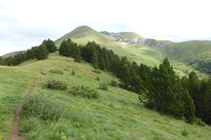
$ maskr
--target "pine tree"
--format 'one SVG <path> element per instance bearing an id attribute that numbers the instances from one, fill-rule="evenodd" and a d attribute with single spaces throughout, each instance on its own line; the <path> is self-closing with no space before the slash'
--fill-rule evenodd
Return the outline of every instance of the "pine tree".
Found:
<path id="1" fill-rule="evenodd" d="M 50 52 L 48 53 L 52 53 L 58 50 L 57 49 L 57 48 L 55 44 L 52 40 L 48 39 L 49 40 L 44 40 L 42 44 L 44 44 L 48 50 Z"/>
<path id="2" fill-rule="evenodd" d="M 59 50 L 59 54 L 65 56 L 70 56 L 70 49 L 68 44 L 64 39 L 60 46 Z"/>
<path id="3" fill-rule="evenodd" d="M 39 60 L 46 59 L 48 56 L 49 52 L 46 48 L 44 44 L 41 44 L 38 48 L 36 52 L 36 56 L 37 60 Z"/>
<path id="4" fill-rule="evenodd" d="M 99 63 L 99 67 L 101 70 L 105 70 L 106 68 L 105 61 L 102 55 L 101 54 Z"/>
<path id="5" fill-rule="evenodd" d="M 167 58 L 165 59 L 164 59 L 163 63 L 159 65 L 159 69 L 155 66 L 152 71 L 151 73 L 146 79 L 144 83 L 144 90 L 143 88 L 144 93 L 143 96 L 148 100 L 142 100 L 146 106 L 157 109 L 159 111 L 175 115 L 175 116 L 180 117 L 184 114 L 181 113 L 184 112 L 184 108 L 182 108 L 182 107 L 184 103 L 181 98 L 180 93 L 183 91 L 180 81 L 179 77 L 176 75 Z"/>
<path id="6" fill-rule="evenodd" d="M 139 76 L 145 81 L 147 77 L 147 73 L 146 66 L 145 65 L 141 63 L 140 65 L 139 72 Z"/>
<path id="7" fill-rule="evenodd" d="M 192 124 L 195 120 L 195 114 L 194 116 L 195 110 L 195 109 L 193 101 L 189 94 L 187 90 L 184 90 L 183 95 L 183 96 L 185 103 L 185 111 L 184 115 L 187 121 L 187 122 Z"/>
<path id="8" fill-rule="evenodd" d="M 98 58 L 96 52 L 92 57 L 92 64 L 95 69 L 98 69 L 99 68 L 98 63 Z"/>
<path id="9" fill-rule="evenodd" d="M 81 51 L 80 51 L 79 47 L 75 47 L 73 51 L 73 53 L 72 57 L 73 57 L 75 62 L 79 62 L 80 63 L 82 59 L 81 55 Z"/>

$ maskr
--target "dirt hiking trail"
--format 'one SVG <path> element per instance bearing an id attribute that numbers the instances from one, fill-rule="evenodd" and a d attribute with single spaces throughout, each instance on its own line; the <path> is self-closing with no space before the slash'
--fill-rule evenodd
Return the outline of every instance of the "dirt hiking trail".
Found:
<path id="1" fill-rule="evenodd" d="M 22 108 L 22 106 L 25 101 L 30 95 L 34 89 L 36 85 L 41 79 L 42 78 L 38 79 L 30 90 L 25 98 L 22 103 L 19 104 L 16 108 L 17 110 L 15 116 L 16 116 L 15 119 L 14 123 L 14 127 L 13 131 L 12 136 L 9 140 L 25 140 L 28 138 L 25 136 L 21 136 L 19 133 L 19 121 Z M 45 76 L 41 71 L 40 69 L 39 71 L 40 75 L 42 75 L 42 77 L 46 77 Z"/>

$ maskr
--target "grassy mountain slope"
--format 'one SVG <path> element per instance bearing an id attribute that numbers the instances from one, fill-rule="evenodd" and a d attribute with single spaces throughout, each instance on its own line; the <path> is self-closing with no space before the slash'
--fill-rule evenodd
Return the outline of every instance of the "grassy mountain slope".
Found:
<path id="1" fill-rule="evenodd" d="M 57 103 L 70 110 L 68 118 L 61 118 L 57 121 L 43 120 L 34 116 L 27 117 L 22 114 L 20 121 L 20 132 L 28 137 L 28 139 L 41 139 L 39 140 L 62 139 L 64 136 L 68 139 L 119 139 L 123 140 L 134 139 L 209 139 L 211 136 L 211 127 L 209 126 L 202 127 L 195 124 L 191 125 L 182 120 L 175 119 L 170 116 L 162 115 L 155 111 L 147 109 L 139 102 L 137 94 L 117 87 L 109 87 L 108 91 L 101 90 L 97 89 L 100 83 L 108 83 L 113 79 L 117 81 L 118 79 L 112 75 L 103 71 L 99 74 L 92 72 L 93 68 L 91 65 L 83 63 L 76 63 L 70 58 L 59 56 L 58 52 L 51 54 L 47 60 L 37 61 L 33 60 L 22 63 L 20 67 L 0 67 L 1 74 L 0 85 L 0 89 L 5 89 L 0 91 L 0 107 L 4 109 L 1 110 L 0 129 L 2 140 L 8 139 L 12 129 L 12 124 L 14 119 L 13 108 L 22 101 L 30 88 L 40 75 L 38 75 L 38 70 L 40 70 L 46 75 L 38 84 L 31 95 L 39 95 L 56 103 Z M 78 96 L 74 96 L 68 93 L 69 89 L 74 85 L 79 86 L 83 85 L 98 90 L 101 96 L 97 99 L 89 99 Z M 46 89 L 45 85 L 49 79 L 61 80 L 68 84 L 68 89 L 64 91 Z M 49 70 L 61 70 L 65 74 L 54 74 L 49 72 Z M 189 132 L 188 136 L 184 137 L 181 133 L 184 128 Z M 76 75 L 71 75 L 72 70 L 76 70 Z M 100 81 L 95 80 L 98 75 L 100 77 Z M 43 102 L 43 104 L 49 104 L 53 106 L 50 102 Z M 5 123 L 8 128 L 5 128 Z"/>
<path id="2" fill-rule="evenodd" d="M 138 34 L 133 32 L 120 32 L 120 34 L 126 37 L 130 38 L 134 39 L 132 38 L 137 38 L 138 37 L 142 38 L 143 37 Z"/>
<path id="3" fill-rule="evenodd" d="M 203 72 L 198 66 L 199 63 L 204 62 L 210 62 L 211 60 L 211 41 L 203 41 L 195 40 L 193 41 L 189 41 L 177 43 L 172 42 L 168 41 L 164 41 L 169 47 L 164 53 L 163 51 L 163 55 L 168 57 L 173 66 L 177 69 L 183 71 L 187 74 L 188 74 L 193 70 L 198 72 L 200 78 L 204 78 L 208 76 L 208 74 L 203 73 Z"/>
<path id="4" fill-rule="evenodd" d="M 11 52 L 3 55 L 0 57 L 5 58 L 7 58 L 11 56 L 12 57 L 13 57 L 18 54 L 21 53 L 27 52 L 25 51 L 14 51 L 16 52 Z"/>
<path id="5" fill-rule="evenodd" d="M 138 44 L 135 44 L 131 45 L 124 42 L 117 42 L 113 41 L 106 36 L 102 34 L 87 26 L 80 26 L 69 33 L 60 38 L 55 41 L 56 45 L 59 47 L 60 44 L 62 40 L 66 39 L 71 38 L 72 41 L 77 43 L 78 44 L 85 45 L 89 42 L 87 41 L 95 41 L 96 43 L 101 45 L 101 47 L 105 47 L 108 49 L 112 49 L 114 52 L 115 53 L 122 57 L 122 56 L 126 56 L 128 57 L 130 61 L 136 61 L 138 65 L 139 64 L 142 63 L 147 64 L 153 66 L 156 64 L 160 64 L 162 60 L 160 56 L 162 52 L 158 52 L 147 46 L 141 47 L 143 48 L 138 47 L 137 48 Z M 138 34 L 133 33 L 121 32 L 124 34 L 128 36 L 135 36 Z M 151 57 L 149 54 L 151 53 L 155 53 L 157 54 Z"/>
<path id="6" fill-rule="evenodd" d="M 120 32 L 118 33 L 113 33 L 115 34 L 119 34 L 125 37 L 133 39 L 138 37 L 143 38 L 143 37 L 136 33 L 132 32 Z M 111 35 L 112 33 L 105 31 L 101 31 L 99 32 L 107 36 Z"/>

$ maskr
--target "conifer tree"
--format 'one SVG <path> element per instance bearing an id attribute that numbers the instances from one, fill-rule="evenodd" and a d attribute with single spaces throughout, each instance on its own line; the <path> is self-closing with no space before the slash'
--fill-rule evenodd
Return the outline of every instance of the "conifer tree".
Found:
<path id="1" fill-rule="evenodd" d="M 79 47 L 75 47 L 73 51 L 73 53 L 72 57 L 73 57 L 75 62 L 79 62 L 80 63 L 82 59 L 81 55 L 81 51 L 80 51 Z"/>
<path id="2" fill-rule="evenodd" d="M 57 48 L 55 44 L 52 40 L 48 39 L 49 40 L 44 40 L 42 44 L 44 44 L 48 50 L 50 52 L 48 53 L 52 53 L 58 50 L 57 49 Z"/>
<path id="3" fill-rule="evenodd" d="M 184 115 L 187 121 L 187 122 L 192 124 L 195 120 L 195 113 L 194 115 L 195 111 L 195 107 L 192 99 L 189 94 L 187 90 L 184 90 L 183 95 L 183 96 L 185 103 L 185 111 Z"/>
<path id="4" fill-rule="evenodd" d="M 44 44 L 41 44 L 38 48 L 36 52 L 36 56 L 37 60 L 39 60 L 46 59 L 48 56 L 49 52 L 46 48 Z"/>
<path id="5" fill-rule="evenodd" d="M 92 64 L 95 69 L 98 69 L 99 68 L 98 63 L 98 58 L 96 52 L 92 57 Z"/>
<path id="6" fill-rule="evenodd" d="M 99 64 L 99 68 L 102 70 L 106 69 L 105 61 L 102 55 L 101 54 Z"/>
<path id="7" fill-rule="evenodd" d="M 60 46 L 59 50 L 59 54 L 65 56 L 70 56 L 69 51 L 70 53 L 70 49 L 69 46 L 65 40 L 63 40 Z"/>

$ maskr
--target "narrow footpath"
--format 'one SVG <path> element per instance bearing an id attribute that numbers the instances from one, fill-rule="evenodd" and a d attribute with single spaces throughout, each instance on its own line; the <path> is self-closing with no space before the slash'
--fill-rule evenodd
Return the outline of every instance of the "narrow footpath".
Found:
<path id="1" fill-rule="evenodd" d="M 37 84 L 41 79 L 38 79 L 30 90 L 25 98 L 22 103 L 21 103 L 15 108 L 17 109 L 16 113 L 16 117 L 14 123 L 14 129 L 12 135 L 12 137 L 8 140 L 25 140 L 28 138 L 25 136 L 21 136 L 19 133 L 19 121 L 22 108 L 22 106 L 27 98 L 28 98 L 34 89 Z M 39 72 L 42 76 L 42 77 L 46 77 L 45 76 L 41 71 L 40 69 Z"/>

